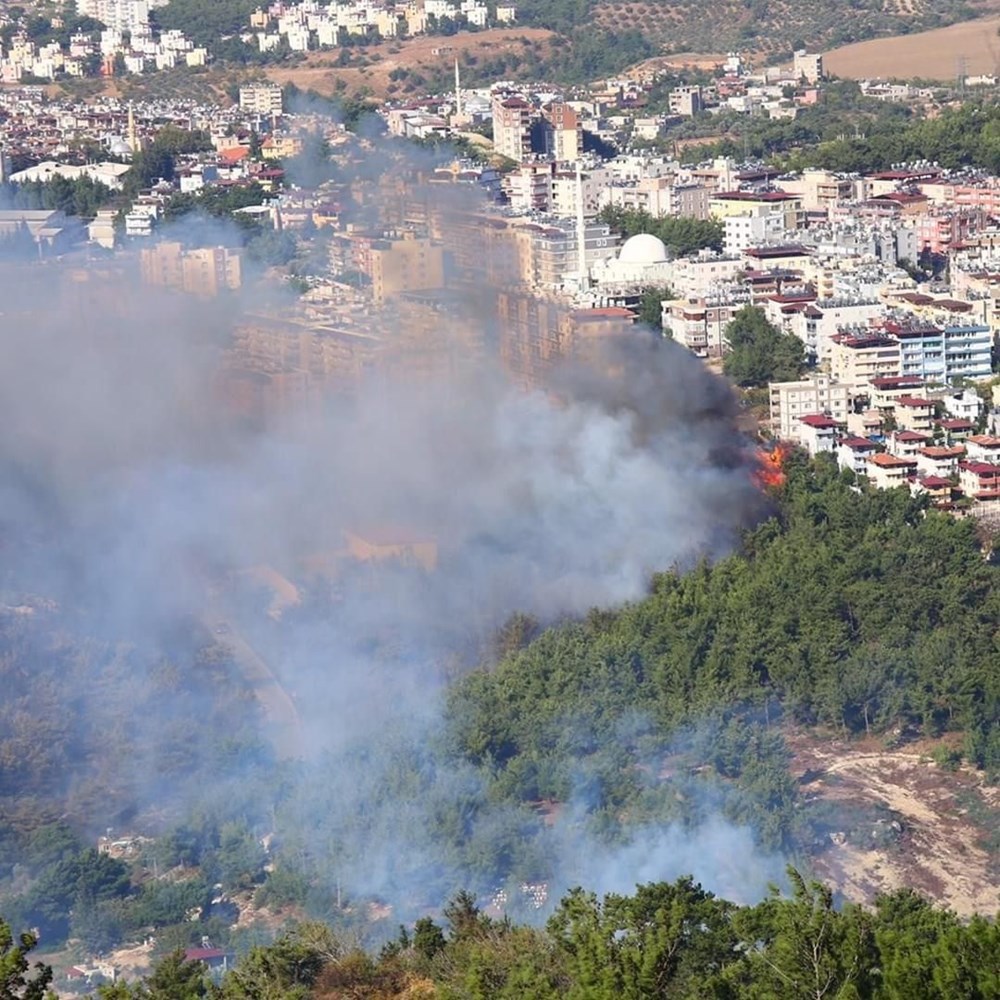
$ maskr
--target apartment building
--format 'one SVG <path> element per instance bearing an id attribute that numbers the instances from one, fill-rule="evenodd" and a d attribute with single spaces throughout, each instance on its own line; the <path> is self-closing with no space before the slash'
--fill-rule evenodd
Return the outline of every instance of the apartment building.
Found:
<path id="1" fill-rule="evenodd" d="M 991 377 L 992 372 L 992 335 L 987 325 L 973 321 L 953 320 L 941 326 L 909 319 L 895 320 L 884 323 L 884 330 L 898 342 L 900 349 L 900 374 L 948 385 L 958 378 L 978 379 Z"/>
<path id="2" fill-rule="evenodd" d="M 256 83 L 239 87 L 239 105 L 241 110 L 265 116 L 280 115 L 283 109 L 282 89 L 278 84 L 270 83 Z"/>
<path id="3" fill-rule="evenodd" d="M 542 148 L 545 154 L 551 156 L 558 162 L 576 162 L 582 153 L 582 136 L 576 111 L 564 102 L 554 101 L 541 107 L 540 127 Z"/>
<path id="4" fill-rule="evenodd" d="M 935 413 L 935 405 L 933 401 L 919 397 L 907 396 L 901 396 L 896 399 L 893 409 L 893 415 L 898 428 L 902 430 L 925 433 L 929 435 L 933 429 Z"/>
<path id="5" fill-rule="evenodd" d="M 213 247 L 185 250 L 180 242 L 166 241 L 154 247 L 142 249 L 140 253 L 140 276 L 145 284 L 178 290 L 204 298 L 211 298 L 226 290 L 235 290 L 241 287 L 241 259 L 239 253 L 222 247 Z"/>
<path id="6" fill-rule="evenodd" d="M 918 468 L 918 473 L 922 476 L 929 476 L 943 478 L 949 478 L 957 474 L 958 461 L 965 457 L 965 448 L 959 445 L 951 446 L 943 446 L 929 445 L 919 449 L 916 456 Z"/>
<path id="7" fill-rule="evenodd" d="M 805 50 L 797 50 L 793 56 L 793 74 L 796 80 L 803 80 L 808 83 L 815 84 L 821 80 L 824 75 L 822 54 L 812 53 Z"/>
<path id="8" fill-rule="evenodd" d="M 911 395 L 924 389 L 924 382 L 922 378 L 910 376 L 886 376 L 872 379 L 868 389 L 870 403 L 875 408 L 881 410 L 890 410 L 894 408 L 896 400 L 901 396 Z"/>
<path id="9" fill-rule="evenodd" d="M 691 117 L 704 109 L 704 100 L 701 86 L 691 86 L 679 86 L 672 89 L 668 96 L 668 105 L 670 114 Z"/>
<path id="10" fill-rule="evenodd" d="M 742 301 L 698 298 L 666 300 L 662 305 L 662 323 L 670 332 L 673 339 L 700 357 L 718 358 L 723 355 L 725 348 L 725 329 L 734 316 L 746 303 Z"/>
<path id="11" fill-rule="evenodd" d="M 833 299 L 817 299 L 810 303 L 810 308 L 801 310 L 790 318 L 787 330 L 802 339 L 809 357 L 821 362 L 829 358 L 833 337 L 843 328 L 864 328 L 883 318 L 886 312 L 884 304 L 876 300 L 839 298 Z"/>
<path id="12" fill-rule="evenodd" d="M 920 451 L 930 445 L 932 441 L 932 434 L 898 428 L 889 434 L 886 444 L 886 452 L 897 457 L 917 459 Z"/>
<path id="13" fill-rule="evenodd" d="M 815 169 L 806 169 L 798 177 L 778 180 L 776 184 L 782 191 L 800 196 L 804 211 L 826 211 L 840 202 L 850 200 L 854 195 L 855 185 L 851 178 L 825 170 Z"/>
<path id="14" fill-rule="evenodd" d="M 690 183 L 681 183 L 676 176 L 646 177 L 635 181 L 604 184 L 599 196 L 599 204 L 647 212 L 654 217 L 672 217 L 687 216 L 702 219 L 708 219 L 708 189 L 701 185 Z"/>
<path id="15" fill-rule="evenodd" d="M 531 156 L 532 151 L 531 138 L 532 106 L 521 97 L 500 94 L 494 96 L 492 103 L 493 140 L 495 152 L 519 163 Z"/>
<path id="16" fill-rule="evenodd" d="M 559 300 L 543 298 L 529 292 L 507 290 L 497 293 L 497 313 L 501 362 L 517 384 L 525 388 L 536 388 L 544 384 L 552 366 L 575 357 L 584 357 L 607 337 L 617 337 L 629 331 L 635 320 L 635 315 L 625 308 L 584 309 L 572 310 Z"/>
<path id="17" fill-rule="evenodd" d="M 524 275 L 524 283 L 532 287 L 553 290 L 563 287 L 571 276 L 579 279 L 580 249 L 577 227 L 569 220 L 553 225 L 532 225 L 520 227 L 520 231 L 530 238 L 530 249 L 526 259 L 530 260 L 530 271 Z M 584 228 L 584 263 L 588 270 L 599 261 L 614 255 L 620 241 L 607 224 L 589 221 Z"/>
<path id="18" fill-rule="evenodd" d="M 443 288 L 444 282 L 444 249 L 428 239 L 404 238 L 399 240 L 374 242 L 370 252 L 370 276 L 372 284 L 372 296 L 375 303 L 381 306 L 387 299 L 405 292 Z"/>
<path id="19" fill-rule="evenodd" d="M 900 345 L 898 341 L 884 334 L 840 334 L 831 338 L 829 363 L 831 375 L 838 381 L 845 384 L 853 391 L 862 389 L 874 379 L 883 376 L 898 376 L 900 372 Z"/>
<path id="20" fill-rule="evenodd" d="M 965 445 L 968 456 L 970 460 L 1000 464 L 1000 437 L 984 434 L 980 435 L 973 435 L 966 438 Z"/>
<path id="21" fill-rule="evenodd" d="M 850 409 L 851 393 L 850 387 L 825 374 L 812 374 L 803 380 L 769 384 L 771 430 L 780 438 L 793 439 L 798 420 L 805 415 L 823 414 L 830 417 L 839 424 L 845 424 Z"/>
<path id="22" fill-rule="evenodd" d="M 964 494 L 977 500 L 995 500 L 1000 498 L 1000 464 L 978 461 L 970 459 L 958 462 L 959 487 Z"/>
<path id="23" fill-rule="evenodd" d="M 866 463 L 866 473 L 872 484 L 878 489 L 889 489 L 908 486 L 910 479 L 916 476 L 917 470 L 917 459 L 899 457 L 885 453 L 878 453 L 868 456 Z"/>
<path id="24" fill-rule="evenodd" d="M 797 440 L 812 458 L 821 453 L 835 453 L 837 446 L 837 439 L 844 426 L 842 423 L 824 414 L 806 414 L 798 418 L 795 429 Z"/>
<path id="25" fill-rule="evenodd" d="M 694 298 L 716 295 L 736 281 L 743 268 L 743 264 L 738 255 L 719 255 L 705 251 L 695 256 L 678 259 L 671 264 L 671 284 L 679 297 Z"/>
<path id="26" fill-rule="evenodd" d="M 855 435 L 850 435 L 839 438 L 836 453 L 838 464 L 841 468 L 848 469 L 858 475 L 866 475 L 868 471 L 868 458 L 880 451 L 880 446 L 869 438 Z"/>
<path id="27" fill-rule="evenodd" d="M 708 206 L 710 215 L 718 219 L 724 219 L 732 216 L 773 214 L 781 217 L 783 227 L 788 230 L 796 229 L 801 223 L 804 212 L 802 198 L 796 194 L 777 191 L 759 192 L 737 190 L 717 192 L 710 197 Z"/>

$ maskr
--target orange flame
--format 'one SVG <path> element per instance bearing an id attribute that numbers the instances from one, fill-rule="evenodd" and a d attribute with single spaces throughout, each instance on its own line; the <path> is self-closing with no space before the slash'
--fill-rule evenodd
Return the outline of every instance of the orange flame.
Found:
<path id="1" fill-rule="evenodd" d="M 771 449 L 759 449 L 755 454 L 756 465 L 751 474 L 755 485 L 762 489 L 776 489 L 781 487 L 785 481 L 784 464 L 790 453 L 790 447 L 778 441 Z"/>

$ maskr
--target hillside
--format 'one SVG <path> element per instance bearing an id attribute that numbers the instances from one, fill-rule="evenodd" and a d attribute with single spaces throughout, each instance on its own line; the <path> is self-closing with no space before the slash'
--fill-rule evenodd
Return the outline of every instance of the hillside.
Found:
<path id="1" fill-rule="evenodd" d="M 688 0 L 668 3 L 663 0 L 597 0 L 590 4 L 546 4 L 536 0 L 521 7 L 522 21 L 562 29 L 586 23 L 608 31 L 638 30 L 651 41 L 671 52 L 722 52 L 730 50 L 751 51 L 770 56 L 780 56 L 800 47 L 824 49 L 872 38 L 921 31 L 974 18 L 996 7 L 990 0 L 969 3 L 962 0 L 837 0 L 831 3 L 818 0 L 728 0 L 711 6 Z"/>
<path id="2" fill-rule="evenodd" d="M 859 42 L 837 48 L 825 55 L 825 65 L 829 72 L 850 79 L 881 78 L 914 78 L 954 81 L 961 61 L 965 72 L 971 75 L 996 73 L 1000 65 L 1000 39 L 997 34 L 1000 23 L 1000 16 L 993 15 L 987 18 L 955 24 L 925 32 L 913 33 L 892 38 Z"/>

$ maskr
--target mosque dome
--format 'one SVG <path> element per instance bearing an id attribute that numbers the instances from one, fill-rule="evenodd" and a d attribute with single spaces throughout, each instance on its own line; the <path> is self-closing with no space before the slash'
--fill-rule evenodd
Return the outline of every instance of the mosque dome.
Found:
<path id="1" fill-rule="evenodd" d="M 619 255 L 619 262 L 637 265 L 650 265 L 668 261 L 668 256 L 665 244 L 657 237 L 651 234 L 641 233 L 630 237 L 622 246 Z"/>
<path id="2" fill-rule="evenodd" d="M 121 156 L 131 156 L 132 150 L 127 140 L 121 137 L 116 137 L 110 142 L 109 149 L 110 155 Z"/>

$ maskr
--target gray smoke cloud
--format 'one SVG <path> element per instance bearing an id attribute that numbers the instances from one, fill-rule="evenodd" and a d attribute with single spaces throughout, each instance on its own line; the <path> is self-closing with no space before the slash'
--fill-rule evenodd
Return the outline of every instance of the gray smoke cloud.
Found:
<path id="1" fill-rule="evenodd" d="M 708 886 L 755 897 L 782 868 L 777 858 L 733 867 L 752 854 L 751 835 L 709 815 L 699 831 L 647 830 L 626 847 L 597 846 L 579 818 L 567 818 L 533 841 L 539 818 L 528 809 L 489 804 L 475 769 L 418 750 L 437 741 L 446 677 L 476 664 L 492 631 L 519 610 L 547 621 L 642 597 L 651 573 L 726 553 L 759 508 L 730 390 L 684 350 L 641 331 L 603 345 L 588 364 L 567 365 L 554 376 L 553 392 L 522 392 L 489 360 L 442 381 L 379 377 L 359 384 L 353 394 L 290 410 L 261 430 L 236 423 L 215 383 L 233 316 L 233 304 L 205 304 L 143 290 L 131 275 L 75 281 L 69 269 L 55 264 L 5 269 L 0 341 L 0 523 L 5 543 L 5 587 L 51 596 L 84 634 L 158 650 L 179 623 L 226 621 L 238 661 L 260 660 L 271 674 L 263 731 L 296 730 L 282 746 L 305 759 L 272 820 L 290 857 L 297 851 L 314 877 L 413 911 L 503 865 L 506 844 L 531 842 L 519 867 L 556 887 L 579 882 L 599 890 L 628 889 L 638 881 L 693 872 Z M 360 565 L 344 554 L 346 533 L 434 542 L 437 568 Z M 157 776 L 157 742 L 138 735 L 132 778 L 139 808 L 167 794 Z M 453 851 L 445 860 L 432 834 L 441 815 L 457 809 L 466 827 L 451 839 L 496 846 L 490 865 Z M 268 616 L 260 566 L 298 583 L 298 597 L 277 621 Z M 178 722 L 165 704 L 162 717 L 142 720 L 150 735 Z M 195 802 L 203 789 L 170 788 L 176 801 Z M 318 563 L 336 570 L 316 575 L 307 567 Z"/>

